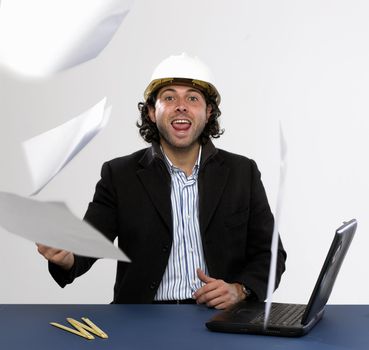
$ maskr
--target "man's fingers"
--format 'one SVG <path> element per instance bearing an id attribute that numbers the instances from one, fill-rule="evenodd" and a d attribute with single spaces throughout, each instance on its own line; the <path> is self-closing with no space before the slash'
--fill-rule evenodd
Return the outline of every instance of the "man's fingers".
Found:
<path id="1" fill-rule="evenodd" d="M 53 249 L 52 247 L 48 246 L 38 243 L 36 243 L 37 248 L 39 253 L 41 254 L 51 249 Z"/>
<path id="2" fill-rule="evenodd" d="M 205 304 L 209 307 L 213 307 L 217 309 L 223 309 L 230 305 L 229 304 L 227 300 L 226 296 L 223 295 L 216 298 L 212 299 Z"/>
<path id="3" fill-rule="evenodd" d="M 62 250 L 60 251 L 55 254 L 54 253 L 53 259 L 56 261 L 62 261 L 71 253 L 68 251 Z"/>
<path id="4" fill-rule="evenodd" d="M 210 292 L 211 293 L 213 293 L 209 295 L 218 295 L 221 293 L 219 287 L 220 289 L 222 280 L 213 280 L 207 284 L 197 290 L 194 294 L 194 296 L 199 303 L 203 303 L 209 300 L 208 296 Z"/>
<path id="5" fill-rule="evenodd" d="M 50 262 L 60 266 L 62 268 L 66 270 L 68 270 L 72 268 L 74 264 L 74 256 L 71 252 L 61 249 L 54 248 L 50 247 L 40 244 L 36 243 L 38 251 L 42 256 Z"/>
<path id="6" fill-rule="evenodd" d="M 53 257 L 62 251 L 61 249 L 53 248 L 47 246 L 41 245 L 37 245 L 38 249 L 38 252 L 42 255 L 47 259 L 53 258 Z"/>
<path id="7" fill-rule="evenodd" d="M 216 299 L 220 297 L 222 297 L 222 290 L 219 288 L 217 288 L 210 291 L 199 294 L 197 298 L 196 299 L 197 302 L 201 304 L 204 303 L 208 304 L 211 301 Z M 213 305 L 207 305 L 210 306 L 215 306 Z"/>
<path id="8" fill-rule="evenodd" d="M 36 245 L 38 249 L 39 252 L 44 251 L 47 249 L 51 248 L 51 247 L 38 243 L 36 243 Z"/>
<path id="9" fill-rule="evenodd" d="M 214 306 L 215 309 L 222 310 L 227 308 L 232 305 L 233 305 L 232 303 L 228 302 L 224 302 L 220 303 Z"/>
<path id="10" fill-rule="evenodd" d="M 197 270 L 197 275 L 200 280 L 205 283 L 209 283 L 210 282 L 215 281 L 215 279 L 208 276 L 199 268 Z"/>
<path id="11" fill-rule="evenodd" d="M 197 290 L 194 294 L 195 299 L 198 304 L 205 304 L 209 307 L 213 307 L 217 309 L 222 309 L 226 308 L 240 300 L 237 291 L 237 287 L 233 284 L 226 283 L 222 280 L 214 280 Z"/>

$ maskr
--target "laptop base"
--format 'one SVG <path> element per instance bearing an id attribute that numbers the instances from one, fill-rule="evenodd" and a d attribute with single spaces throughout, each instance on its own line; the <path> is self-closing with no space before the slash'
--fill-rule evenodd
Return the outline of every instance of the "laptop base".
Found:
<path id="1" fill-rule="evenodd" d="M 319 313 L 306 325 L 301 324 L 301 318 L 307 305 L 295 304 L 288 304 L 274 303 L 272 307 L 280 307 L 286 309 L 286 310 L 291 306 L 301 309 L 300 315 L 296 321 L 288 322 L 280 322 L 274 327 L 272 318 L 266 329 L 264 328 L 263 321 L 264 317 L 265 303 L 254 301 L 243 301 L 217 314 L 206 323 L 206 326 L 209 330 L 217 332 L 238 333 L 265 335 L 288 337 L 300 337 L 308 333 L 322 317 L 324 312 L 324 309 Z"/>

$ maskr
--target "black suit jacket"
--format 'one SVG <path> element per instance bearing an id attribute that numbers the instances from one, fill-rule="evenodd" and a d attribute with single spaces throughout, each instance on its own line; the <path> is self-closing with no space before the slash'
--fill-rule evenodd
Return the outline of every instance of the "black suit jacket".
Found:
<path id="1" fill-rule="evenodd" d="M 130 155 L 106 162 L 102 167 L 101 180 L 97 183 L 95 195 L 86 212 L 85 219 L 112 241 L 118 237 L 118 246 L 131 258 L 131 263 L 118 262 L 113 303 L 149 303 L 153 300 L 167 265 L 172 243 L 171 188 L 171 180 L 158 144 L 153 144 L 150 148 L 144 149 Z M 254 161 L 242 156 L 216 149 L 210 141 L 203 148 L 198 179 L 199 197 L 199 222 L 205 258 L 210 276 L 230 283 L 237 282 L 244 284 L 253 291 L 260 300 L 265 300 L 270 260 L 270 248 L 274 221 L 260 177 L 260 173 Z M 63 287 L 88 270 L 96 259 L 77 256 L 72 271 L 66 272 L 49 263 L 49 270 L 56 281 Z M 280 241 L 278 255 L 276 287 L 285 268 L 286 254 Z"/>

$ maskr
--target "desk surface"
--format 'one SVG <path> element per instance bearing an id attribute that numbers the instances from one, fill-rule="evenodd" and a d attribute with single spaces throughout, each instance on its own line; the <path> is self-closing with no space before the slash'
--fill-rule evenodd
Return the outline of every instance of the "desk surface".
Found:
<path id="1" fill-rule="evenodd" d="M 64 349 L 121 349 L 125 350 L 138 349 L 162 350 L 171 349 L 179 350 L 212 349 L 230 350 L 235 349 L 265 350 L 270 349 L 296 350 L 303 349 L 316 350 L 331 349 L 369 349 L 369 305 L 334 305 L 327 306 L 324 317 L 309 334 L 301 338 L 286 338 L 238 334 L 214 333 L 206 329 L 205 322 L 217 311 L 198 305 L 0 305 L 0 349 L 48 349 L 53 350 Z M 85 316 L 89 318 L 109 334 L 109 339 L 97 338 L 93 340 L 88 340 L 48 325 L 52 321 L 67 325 L 66 316 L 78 319 Z"/>

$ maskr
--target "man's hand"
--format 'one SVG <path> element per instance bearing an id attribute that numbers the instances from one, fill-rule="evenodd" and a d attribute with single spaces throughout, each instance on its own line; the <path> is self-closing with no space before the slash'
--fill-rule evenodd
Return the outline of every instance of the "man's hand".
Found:
<path id="1" fill-rule="evenodd" d="M 36 244 L 38 248 L 38 252 L 42 255 L 49 261 L 57 265 L 66 270 L 70 270 L 72 267 L 74 263 L 74 256 L 71 252 L 46 246 L 41 244 L 36 243 Z"/>
<path id="2" fill-rule="evenodd" d="M 195 299 L 198 304 L 205 304 L 209 307 L 213 307 L 217 309 L 224 309 L 244 299 L 246 297 L 242 291 L 242 287 L 240 284 L 236 283 L 229 284 L 222 280 L 212 278 L 206 275 L 201 269 L 197 269 L 197 273 L 198 277 L 205 285 L 197 290 L 194 294 Z"/>

